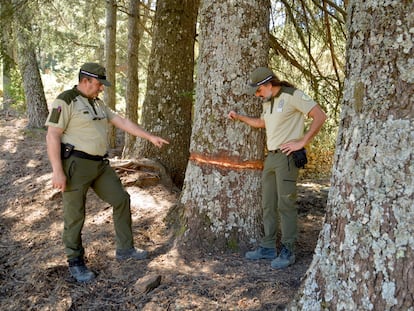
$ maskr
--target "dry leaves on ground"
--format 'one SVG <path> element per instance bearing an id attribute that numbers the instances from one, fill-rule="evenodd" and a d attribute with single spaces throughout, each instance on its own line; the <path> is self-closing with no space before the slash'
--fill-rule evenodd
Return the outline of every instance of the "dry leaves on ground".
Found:
<path id="1" fill-rule="evenodd" d="M 50 183 L 51 175 L 45 148 L 45 130 L 25 130 L 26 120 L 3 116 L 0 128 L 1 157 L 0 162 L 1 177 L 0 190 L 0 310 L 240 310 L 280 310 L 290 301 L 297 290 L 310 263 L 324 214 L 328 186 L 326 182 L 301 183 L 298 201 L 299 205 L 301 236 L 298 246 L 297 264 L 282 271 L 271 270 L 269 261 L 250 262 L 243 259 L 243 254 L 233 253 L 212 254 L 207 251 L 184 251 L 174 246 L 174 237 L 163 220 L 169 209 L 177 200 L 179 193 L 159 182 L 162 177 L 157 170 L 141 170 L 134 168 L 129 176 L 126 168 L 118 172 L 124 180 L 132 200 L 133 226 L 136 245 L 150 251 L 148 260 L 117 262 L 114 257 L 112 211 L 109 205 L 99 200 L 93 192 L 88 193 L 87 218 L 83 234 L 88 266 L 98 274 L 97 279 L 90 284 L 76 284 L 69 276 L 61 241 L 62 221 L 61 195 L 52 189 Z M 149 290 L 145 287 L 153 281 L 159 282 Z M 148 184 L 143 184 L 146 175 Z"/>

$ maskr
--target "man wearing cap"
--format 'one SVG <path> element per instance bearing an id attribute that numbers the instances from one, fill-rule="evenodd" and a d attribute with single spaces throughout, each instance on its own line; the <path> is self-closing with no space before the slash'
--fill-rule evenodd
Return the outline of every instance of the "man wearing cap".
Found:
<path id="1" fill-rule="evenodd" d="M 298 231 L 297 226 L 296 185 L 299 169 L 295 164 L 292 153 L 305 147 L 319 131 L 326 119 L 326 115 L 317 103 L 301 91 L 295 88 L 288 82 L 279 80 L 271 69 L 264 67 L 259 67 L 251 73 L 248 93 L 264 99 L 262 115 L 259 119 L 239 114 L 234 111 L 229 112 L 228 117 L 233 120 L 239 120 L 253 127 L 266 129 L 268 155 L 265 160 L 262 176 L 262 199 L 264 236 L 258 248 L 245 254 L 246 258 L 251 260 L 266 259 L 272 259 L 271 266 L 276 269 L 281 269 L 292 265 L 295 261 L 294 249 Z M 279 255 L 276 250 L 276 238 L 279 227 L 278 219 L 280 219 L 281 240 L 282 245 Z M 313 119 L 308 131 L 304 133 L 304 115 Z"/>
<path id="2" fill-rule="evenodd" d="M 110 82 L 106 80 L 105 68 L 96 63 L 86 63 L 80 68 L 78 85 L 60 94 L 52 104 L 46 123 L 48 130 L 46 138 L 48 155 L 52 168 L 52 186 L 63 192 L 63 207 L 64 227 L 62 235 L 71 275 L 79 282 L 86 282 L 95 278 L 95 273 L 87 268 L 84 261 L 84 249 L 82 244 L 81 233 L 85 219 L 85 202 L 87 192 L 90 186 L 99 197 L 113 206 L 113 217 L 116 240 L 116 256 L 117 260 L 134 259 L 143 259 L 147 258 L 147 252 L 134 247 L 131 224 L 130 197 L 123 187 L 119 178 L 111 167 L 107 158 L 107 144 L 108 122 L 121 129 L 133 135 L 141 137 L 150 141 L 157 147 L 161 147 L 168 142 L 162 138 L 148 133 L 137 124 L 118 115 L 108 107 L 98 97 L 99 93 L 103 91 L 105 86 L 111 86 Z"/>

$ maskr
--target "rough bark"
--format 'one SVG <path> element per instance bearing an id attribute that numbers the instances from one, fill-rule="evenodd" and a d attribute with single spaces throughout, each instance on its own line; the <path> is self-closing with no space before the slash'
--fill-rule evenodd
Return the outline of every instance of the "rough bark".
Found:
<path id="1" fill-rule="evenodd" d="M 128 68 L 127 75 L 126 98 L 126 117 L 134 122 L 138 122 L 138 99 L 139 93 L 138 62 L 139 32 L 139 10 L 140 0 L 130 0 L 128 24 L 128 51 L 127 60 Z M 136 137 L 125 132 L 125 141 L 123 155 L 127 155 L 130 154 L 136 140 Z"/>
<path id="2" fill-rule="evenodd" d="M 106 0 L 106 26 L 105 47 L 106 71 L 107 79 L 111 82 L 112 86 L 105 89 L 104 98 L 105 103 L 112 109 L 115 110 L 116 102 L 116 80 L 115 76 L 116 68 L 116 41 L 117 19 L 117 7 L 116 0 Z M 116 148 L 116 132 L 114 126 L 110 125 L 110 128 L 108 134 L 108 140 L 110 148 Z"/>
<path id="3" fill-rule="evenodd" d="M 257 240 L 261 234 L 261 201 L 260 196 L 262 163 L 264 148 L 264 132 L 250 127 L 241 122 L 234 122 L 228 119 L 227 115 L 230 110 L 236 110 L 240 113 L 259 116 L 262 106 L 252 97 L 245 94 L 249 73 L 254 67 L 267 65 L 268 49 L 268 25 L 270 4 L 266 1 L 255 2 L 246 0 L 228 1 L 203 1 L 200 10 L 200 51 L 196 93 L 195 118 L 192 133 L 190 150 L 191 154 L 185 177 L 185 182 L 180 204 L 184 210 L 181 220 L 182 243 L 196 247 L 205 247 L 211 250 L 240 249 Z"/>
<path id="4" fill-rule="evenodd" d="M 361 1 L 353 0 L 348 3 L 348 25 L 349 31 L 347 69 L 340 130 L 338 138 L 326 219 L 320 234 L 313 261 L 300 291 L 289 310 L 413 310 L 414 288 L 412 281 L 414 274 L 414 204 L 414 164 L 413 160 L 414 140 L 414 68 L 412 55 L 414 51 L 414 5 L 412 1 Z"/>
<path id="5" fill-rule="evenodd" d="M 1 43 L 0 50 L 3 67 L 2 73 L 3 81 L 3 109 L 6 109 L 13 99 L 12 100 L 11 95 L 9 89 L 11 85 L 11 72 L 15 65 L 15 62 L 13 58 L 13 52 L 12 21 L 11 23 L 12 18 L 6 18 L 13 15 L 12 10 L 13 12 L 11 0 L 4 0 L 0 5 L 0 12 L 2 21 L 1 26 Z"/>
<path id="6" fill-rule="evenodd" d="M 18 44 L 18 65 L 22 77 L 26 103 L 27 107 L 28 124 L 27 128 L 43 128 L 48 114 L 48 110 L 42 81 L 37 61 L 35 49 L 35 44 L 34 40 L 37 36 L 31 31 L 30 15 L 31 13 L 28 6 L 22 6 L 17 13 L 20 21 L 17 32 Z"/>
<path id="7" fill-rule="evenodd" d="M 191 116 L 193 101 L 193 88 L 195 31 L 198 5 L 198 0 L 188 0 L 184 1 L 174 0 L 170 1 L 158 0 L 157 4 L 151 54 L 148 69 L 147 89 L 142 114 L 142 126 L 153 133 L 169 140 L 171 145 L 160 150 L 147 141 L 138 138 L 134 152 L 137 156 L 159 160 L 169 172 L 175 184 L 180 187 L 182 186 L 189 153 L 188 154 L 191 132 Z"/>

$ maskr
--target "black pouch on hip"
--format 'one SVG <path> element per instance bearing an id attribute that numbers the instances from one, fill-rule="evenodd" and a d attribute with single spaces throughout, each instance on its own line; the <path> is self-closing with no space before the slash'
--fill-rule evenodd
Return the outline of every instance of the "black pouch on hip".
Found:
<path id="1" fill-rule="evenodd" d="M 68 159 L 72 153 L 73 149 L 74 151 L 74 146 L 70 144 L 63 144 L 62 142 L 61 147 L 61 158 L 64 159 Z"/>
<path id="2" fill-rule="evenodd" d="M 296 167 L 301 168 L 305 168 L 305 164 L 307 164 L 308 160 L 307 162 L 306 150 L 307 149 L 303 148 L 302 149 L 292 152 L 292 154 L 294 161 Z"/>

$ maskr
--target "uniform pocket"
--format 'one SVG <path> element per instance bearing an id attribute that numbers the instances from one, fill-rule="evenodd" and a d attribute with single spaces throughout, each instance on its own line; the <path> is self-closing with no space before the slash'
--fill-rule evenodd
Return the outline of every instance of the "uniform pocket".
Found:
<path id="1" fill-rule="evenodd" d="M 70 180 L 73 178 L 76 167 L 76 162 L 72 157 L 71 159 L 65 160 L 64 159 L 65 164 L 64 165 L 64 169 L 67 179 Z"/>

